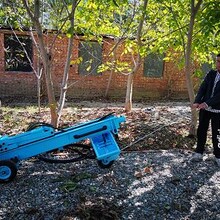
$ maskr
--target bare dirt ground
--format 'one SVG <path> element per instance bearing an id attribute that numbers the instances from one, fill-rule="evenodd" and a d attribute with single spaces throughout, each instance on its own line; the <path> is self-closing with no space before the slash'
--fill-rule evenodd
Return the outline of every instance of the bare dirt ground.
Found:
<path id="1" fill-rule="evenodd" d="M 77 103 L 67 103 L 64 109 L 60 124 L 60 127 L 68 126 L 101 117 L 112 112 L 116 115 L 124 115 L 126 118 L 126 123 L 122 125 L 119 134 L 119 143 L 122 149 L 136 151 L 134 150 L 165 149 L 175 149 L 173 148 L 187 149 L 191 150 L 195 144 L 195 138 L 188 137 L 190 122 L 190 110 L 188 102 L 160 102 L 138 103 L 134 103 L 132 111 L 129 113 L 124 113 L 124 103 L 82 101 Z M 48 108 L 42 108 L 39 114 L 37 107 L 20 104 L 15 104 L 13 108 L 5 107 L 3 106 L 0 110 L 0 134 L 15 134 L 24 131 L 30 123 L 40 121 L 49 123 L 50 120 Z"/>
<path id="2" fill-rule="evenodd" d="M 132 111 L 128 113 L 125 113 L 124 108 L 124 103 L 113 103 L 91 102 L 83 102 L 75 104 L 75 108 L 70 104 L 65 110 L 62 119 L 61 126 L 74 122 L 97 118 L 112 112 L 116 115 L 124 115 L 126 118 L 126 123 L 122 125 L 119 134 L 119 143 L 122 149 L 134 151 L 165 149 L 173 149 L 175 148 L 192 150 L 195 144 L 196 139 L 188 136 L 188 134 L 191 120 L 189 102 L 160 102 L 138 103 L 134 103 Z"/>

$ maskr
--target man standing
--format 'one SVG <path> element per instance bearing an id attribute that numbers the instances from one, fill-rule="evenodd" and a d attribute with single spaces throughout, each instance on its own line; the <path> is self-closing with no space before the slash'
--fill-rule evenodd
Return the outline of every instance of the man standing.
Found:
<path id="1" fill-rule="evenodd" d="M 220 127 L 220 53 L 216 57 L 216 70 L 212 70 L 208 72 L 200 87 L 197 95 L 194 102 L 193 107 L 199 109 L 199 123 L 197 133 L 197 146 L 193 155 L 190 161 L 198 161 L 202 160 L 206 142 L 207 138 L 207 133 L 209 126 L 211 120 L 212 141 L 214 150 L 213 153 L 215 156 L 217 165 L 220 167 L 220 141 L 218 144 L 218 137 L 220 137 L 219 129 Z"/>

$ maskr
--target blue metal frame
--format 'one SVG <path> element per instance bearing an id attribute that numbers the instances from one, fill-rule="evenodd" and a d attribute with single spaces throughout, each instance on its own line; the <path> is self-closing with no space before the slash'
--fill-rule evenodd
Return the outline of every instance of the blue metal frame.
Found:
<path id="1" fill-rule="evenodd" d="M 118 134 L 118 130 L 120 126 L 120 124 L 126 120 L 124 116 L 116 116 L 112 114 L 91 121 L 75 125 L 64 129 L 58 130 L 52 127 L 46 126 L 43 125 L 35 129 L 22 133 L 18 134 L 14 136 L 4 136 L 0 137 L 0 161 L 14 161 L 17 163 L 22 160 L 23 160 L 51 151 L 58 149 L 63 149 L 61 148 L 67 145 L 72 144 L 88 139 L 90 139 L 93 148 L 96 155 L 96 160 L 103 160 L 104 163 L 107 164 L 117 159 L 120 153 L 120 148 L 115 140 L 114 135 Z M 0 167 L 0 168 L 6 170 L 5 166 Z M 3 172 L 4 174 L 7 172 Z M 1 173 L 0 176 L 1 179 Z"/>

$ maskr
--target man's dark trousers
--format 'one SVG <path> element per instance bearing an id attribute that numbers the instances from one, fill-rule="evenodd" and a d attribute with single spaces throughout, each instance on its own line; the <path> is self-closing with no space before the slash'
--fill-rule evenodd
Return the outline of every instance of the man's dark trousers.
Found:
<path id="1" fill-rule="evenodd" d="M 207 133 L 209 126 L 210 120 L 211 122 L 212 140 L 214 151 L 215 152 L 213 152 L 216 157 L 216 158 L 220 158 L 220 148 L 219 149 L 218 145 L 220 146 L 220 142 L 218 143 L 218 137 L 220 137 L 219 128 L 220 130 L 220 113 L 215 113 L 211 112 L 201 109 L 199 113 L 199 124 L 197 132 L 197 147 L 195 151 L 195 152 L 203 154 L 203 153 L 205 149 L 205 145 L 207 138 Z"/>

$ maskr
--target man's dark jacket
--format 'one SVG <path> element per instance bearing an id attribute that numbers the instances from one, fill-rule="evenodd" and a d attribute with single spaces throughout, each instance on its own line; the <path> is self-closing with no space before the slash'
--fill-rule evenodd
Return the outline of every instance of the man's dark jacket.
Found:
<path id="1" fill-rule="evenodd" d="M 212 70 L 206 75 L 199 89 L 194 103 L 199 103 L 199 104 L 204 102 L 213 109 L 220 109 L 220 80 L 218 81 L 214 90 L 214 93 L 212 97 L 211 97 L 215 79 L 217 72 L 218 71 Z"/>

